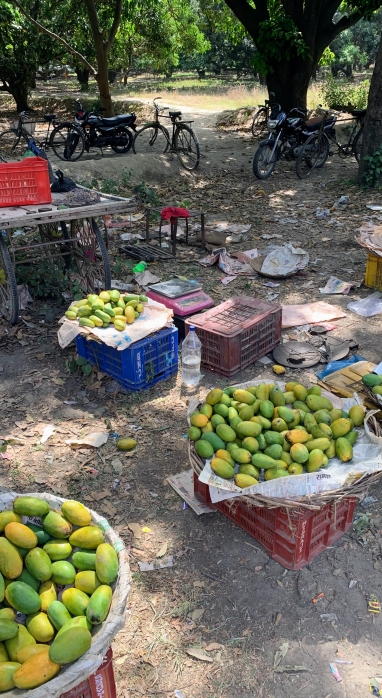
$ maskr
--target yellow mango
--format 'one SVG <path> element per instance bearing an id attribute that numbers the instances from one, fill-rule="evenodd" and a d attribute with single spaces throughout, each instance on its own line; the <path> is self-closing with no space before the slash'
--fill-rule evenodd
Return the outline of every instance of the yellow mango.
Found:
<path id="1" fill-rule="evenodd" d="M 27 628 L 31 635 L 35 638 L 37 642 L 42 643 L 46 643 L 50 642 L 53 638 L 55 634 L 55 630 L 48 617 L 46 613 L 39 612 L 32 615 L 28 616 L 26 620 L 26 624 Z"/>
<path id="2" fill-rule="evenodd" d="M 6 525 L 11 522 L 16 522 L 21 523 L 21 516 L 15 512 L 13 511 L 8 510 L 0 512 L 0 532 L 4 531 Z"/>
<path id="3" fill-rule="evenodd" d="M 8 691 L 15 687 L 14 679 L 14 675 L 19 668 L 21 667 L 21 663 L 13 662 L 6 661 L 0 664 L 0 692 L 4 691 Z"/>
<path id="4" fill-rule="evenodd" d="M 91 521 L 91 515 L 89 510 L 81 503 L 75 500 L 66 500 L 63 504 L 61 508 L 63 516 L 71 523 L 75 525 L 80 527 L 90 525 Z"/>
<path id="5" fill-rule="evenodd" d="M 101 583 L 95 571 L 81 571 L 76 574 L 74 583 L 76 588 L 90 596 Z M 103 546 L 98 546 L 97 551 L 101 547 Z"/>
<path id="6" fill-rule="evenodd" d="M 101 529 L 96 526 L 85 526 L 73 532 L 69 540 L 72 546 L 79 547 L 87 550 L 91 550 L 97 548 L 100 544 L 104 542 L 104 537 Z"/>
<path id="7" fill-rule="evenodd" d="M 127 305 L 125 308 L 124 313 L 126 320 L 128 324 L 132 324 L 134 322 L 135 318 L 134 308 L 130 307 L 132 306 Z"/>
<path id="8" fill-rule="evenodd" d="M 42 583 L 39 589 L 39 594 L 41 601 L 41 610 L 46 612 L 50 603 L 57 600 L 57 593 L 55 583 L 51 580 L 47 580 Z"/>
<path id="9" fill-rule="evenodd" d="M 29 660 L 29 659 L 42 652 L 48 652 L 50 645 L 46 644 L 37 644 L 31 645 L 26 646 L 20 650 L 17 654 L 17 659 L 20 664 L 22 664 Z"/>
<path id="10" fill-rule="evenodd" d="M 15 546 L 5 538 L 1 537 L 0 540 L 0 573 L 9 579 L 15 579 L 21 574 L 23 567 L 23 563 L 22 558 L 16 546 Z"/>
<path id="11" fill-rule="evenodd" d="M 300 444 L 306 443 L 309 439 L 309 434 L 305 431 L 301 429 L 292 429 L 294 430 L 287 431 L 285 435 L 286 440 L 293 444 L 302 443 Z"/>
<path id="12" fill-rule="evenodd" d="M 49 681 L 57 675 L 61 668 L 59 664 L 52 661 L 49 657 L 49 653 L 42 652 L 28 659 L 15 673 L 13 677 L 14 683 L 17 688 L 24 689 L 32 689 L 42 685 Z"/>
<path id="13" fill-rule="evenodd" d="M 36 641 L 34 637 L 30 634 L 25 626 L 20 624 L 19 629 L 18 635 L 11 639 L 5 641 L 5 647 L 9 657 L 10 661 L 17 661 L 17 655 L 20 650 L 24 647 L 30 645 L 35 645 Z"/>

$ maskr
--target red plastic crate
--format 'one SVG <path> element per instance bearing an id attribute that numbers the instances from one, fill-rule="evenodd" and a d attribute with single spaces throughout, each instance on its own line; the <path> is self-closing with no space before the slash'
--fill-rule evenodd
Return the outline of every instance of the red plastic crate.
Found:
<path id="1" fill-rule="evenodd" d="M 209 371 L 218 373 L 230 378 L 274 349 L 280 341 L 281 335 L 282 311 L 279 305 L 266 302 L 262 300 L 244 296 L 238 296 L 230 299 L 204 313 L 191 316 L 185 320 L 185 330 L 187 335 L 190 324 L 195 326 L 197 335 L 202 344 L 201 366 Z"/>
<path id="2" fill-rule="evenodd" d="M 52 201 L 48 169 L 48 162 L 40 157 L 29 157 L 19 162 L 0 163 L 0 207 L 29 205 L 51 203 Z"/>
<path id="3" fill-rule="evenodd" d="M 109 649 L 102 664 L 96 672 L 86 680 L 82 682 L 77 686 L 66 693 L 62 694 L 60 698 L 117 698 L 116 687 L 114 677 L 113 666 L 112 662 L 113 656 L 111 647 Z"/>
<path id="4" fill-rule="evenodd" d="M 312 511 L 300 509 L 289 511 L 281 507 L 271 509 L 264 507 L 249 507 L 242 503 L 235 504 L 235 500 L 226 500 L 212 505 L 233 521 L 263 545 L 269 555 L 287 569 L 294 570 L 302 568 L 351 528 L 357 498 L 347 497 L 336 503 L 330 503 L 324 506 L 318 511 Z M 197 498 L 204 502 L 211 503 L 209 492 L 209 486 L 199 481 L 194 472 L 194 491 Z"/>

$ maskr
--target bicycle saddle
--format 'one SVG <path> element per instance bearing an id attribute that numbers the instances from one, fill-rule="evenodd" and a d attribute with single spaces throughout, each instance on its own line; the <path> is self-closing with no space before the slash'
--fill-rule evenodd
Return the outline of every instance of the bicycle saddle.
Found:
<path id="1" fill-rule="evenodd" d="M 183 115 L 181 111 L 169 111 L 169 116 L 171 117 L 175 117 Z"/>
<path id="2" fill-rule="evenodd" d="M 350 112 L 351 115 L 355 117 L 360 117 L 366 115 L 366 109 L 363 109 L 359 110 L 354 110 Z"/>
<path id="3" fill-rule="evenodd" d="M 54 121 L 57 117 L 56 118 L 56 114 L 44 114 L 43 117 L 44 121 L 50 122 Z"/>

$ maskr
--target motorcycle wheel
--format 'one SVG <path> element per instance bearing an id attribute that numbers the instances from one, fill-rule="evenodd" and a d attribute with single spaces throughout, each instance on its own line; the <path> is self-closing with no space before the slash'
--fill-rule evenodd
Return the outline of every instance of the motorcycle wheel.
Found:
<path id="1" fill-rule="evenodd" d="M 128 152 L 132 146 L 133 138 L 131 131 L 124 127 L 119 127 L 121 128 L 116 129 L 114 137 L 114 144 L 111 146 L 113 151 L 118 154 L 122 154 Z"/>
<path id="2" fill-rule="evenodd" d="M 274 151 L 274 143 L 265 143 L 260 145 L 255 153 L 253 161 L 253 172 L 258 179 L 266 179 L 270 177 L 275 167 L 277 160 L 277 147 Z"/>

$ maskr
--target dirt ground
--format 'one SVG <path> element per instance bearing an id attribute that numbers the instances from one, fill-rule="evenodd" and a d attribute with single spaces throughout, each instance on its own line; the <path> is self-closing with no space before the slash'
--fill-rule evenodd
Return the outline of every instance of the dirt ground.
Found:
<path id="1" fill-rule="evenodd" d="M 12 434 L 23 440 L 21 445 L 10 447 L 1 465 L 0 485 L 19 491 L 48 491 L 80 499 L 106 516 L 130 548 L 133 580 L 125 626 L 113 643 L 118 698 L 173 696 L 176 688 L 187 698 L 362 698 L 369 695 L 369 678 L 382 675 L 382 616 L 368 612 L 367 603 L 370 593 L 382 599 L 382 524 L 379 509 L 382 491 L 378 485 L 370 492 L 378 501 L 366 508 L 370 524 L 363 532 L 352 530 L 300 571 L 286 571 L 253 539 L 218 512 L 196 516 L 167 483 L 166 478 L 189 468 L 186 444 L 186 408 L 190 393 L 181 386 L 181 374 L 142 393 L 123 393 L 112 380 L 94 371 L 86 383 L 83 375 L 67 373 L 66 362 L 74 353 L 73 346 L 61 351 L 57 341 L 57 321 L 63 310 L 52 302 L 38 302 L 22 313 L 23 322 L 12 328 L 0 321 L 0 390 L 3 435 Z M 354 242 L 360 223 L 372 217 L 366 203 L 382 203 L 380 192 L 363 192 L 355 185 L 356 165 L 352 159 L 340 160 L 336 155 L 308 181 L 297 180 L 293 162 L 282 162 L 268 181 L 260 182 L 252 175 L 251 163 L 256 146 L 249 134 L 215 129 L 216 114 L 198 113 L 193 115 L 202 150 L 201 166 L 195 175 L 184 172 L 170 157 L 118 156 L 94 159 L 94 155 L 61 169 L 78 180 L 119 181 L 122 171 L 132 171 L 131 185 L 144 181 L 154 190 L 159 205 L 181 203 L 206 211 L 208 220 L 252 224 L 246 240 L 227 249 L 264 249 L 269 242 L 263 235 L 278 235 L 275 240 L 296 242 L 309 252 L 310 262 L 304 274 L 281 282 L 277 289 L 266 287 L 266 279 L 240 277 L 225 287 L 221 282 L 223 273 L 215 267 L 204 269 L 197 261 L 207 254 L 198 247 L 179 244 L 176 261 L 149 265 L 149 270 L 164 280 L 176 274 L 199 279 L 216 303 L 239 293 L 268 299 L 270 293 L 278 292 L 277 303 L 297 303 L 324 299 L 319 290 L 331 275 L 353 282 L 363 282 L 367 253 Z M 371 293 L 363 285 L 344 296 L 325 298 L 346 312 L 346 318 L 336 321 L 335 335 L 358 342 L 357 353 L 372 361 L 380 362 L 380 316 L 364 319 L 347 310 L 347 302 Z M 65 443 L 67 438 L 106 428 L 111 431 L 108 443 L 97 451 L 74 451 Z M 173 556 L 174 566 L 160 571 L 139 572 L 138 561 L 154 561 L 158 552 Z M 133 454 L 118 453 L 113 434 L 136 437 L 139 445 Z M 229 381 L 206 372 L 195 393 L 201 396 L 211 387 L 227 385 Z M 271 374 L 258 362 L 234 378 L 237 382 Z M 330 209 L 342 195 L 350 196 L 346 205 L 331 211 L 327 218 L 317 218 L 316 208 Z M 55 433 L 44 446 L 39 441 L 45 424 L 55 424 Z M 305 373 L 288 370 L 287 379 L 312 380 L 314 368 Z M 337 684 L 328 665 L 333 660 L 344 662 L 337 665 L 343 680 Z M 187 654 L 190 647 L 205 650 L 204 661 Z M 337 619 L 323 623 L 320 614 L 335 613 Z M 323 591 L 325 598 L 315 605 L 311 599 Z M 118 242 L 119 232 L 113 232 L 112 251 Z M 274 656 L 281 647 L 284 658 Z"/>

